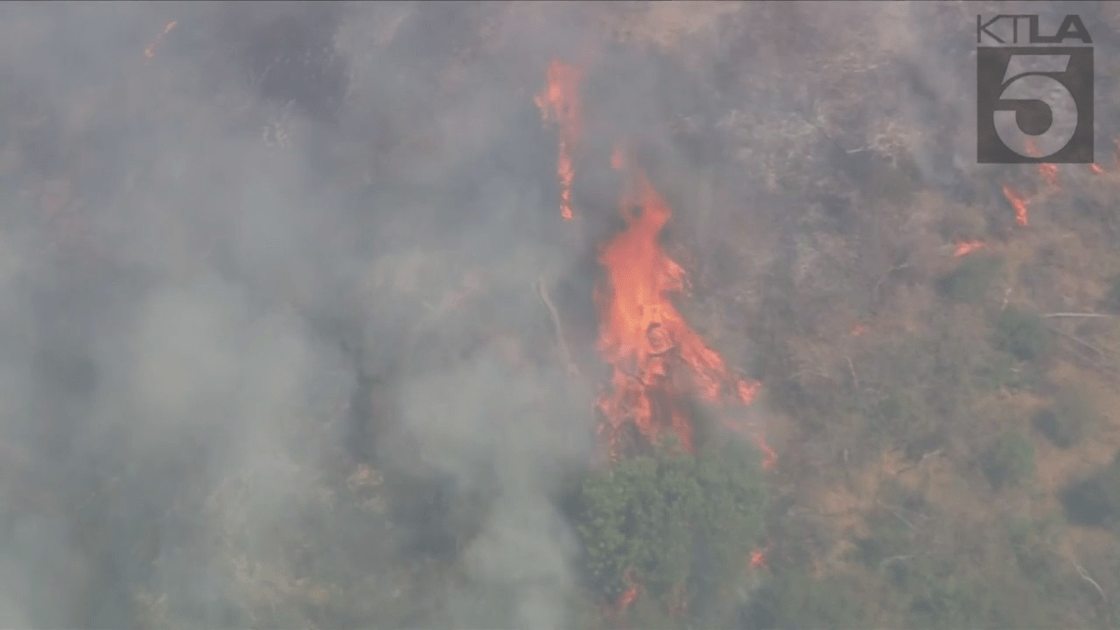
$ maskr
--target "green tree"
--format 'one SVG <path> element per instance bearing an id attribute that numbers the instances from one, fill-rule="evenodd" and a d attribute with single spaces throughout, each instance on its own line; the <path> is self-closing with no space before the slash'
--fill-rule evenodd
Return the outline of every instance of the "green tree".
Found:
<path id="1" fill-rule="evenodd" d="M 1033 419 L 1034 426 L 1055 445 L 1063 449 L 1070 448 L 1078 443 L 1091 431 L 1098 421 L 1095 410 L 1087 403 L 1082 392 L 1067 391 L 1059 394 L 1053 404 L 1039 411 Z"/>
<path id="2" fill-rule="evenodd" d="M 1112 462 L 1092 476 L 1073 483 L 1062 491 L 1061 500 L 1069 521 L 1079 525 L 1097 527 L 1114 527 L 1120 520 L 1120 452 Z"/>
<path id="3" fill-rule="evenodd" d="M 586 569 L 596 588 L 614 600 L 632 584 L 637 584 L 652 597 L 661 600 L 684 583 L 691 594 L 733 576 L 741 569 L 762 535 L 766 496 L 755 450 L 749 446 L 730 441 L 694 457 L 666 447 L 651 455 L 633 458 L 587 479 L 580 490 L 580 506 L 576 530 L 583 544 Z"/>
<path id="4" fill-rule="evenodd" d="M 1008 307 L 1001 312 L 995 323 L 995 346 L 1010 353 L 1020 360 L 1032 360 L 1043 355 L 1051 347 L 1052 341 L 1051 331 L 1047 329 L 1041 317 L 1036 314 L 1027 312 L 1013 307 Z"/>
<path id="5" fill-rule="evenodd" d="M 983 471 L 994 488 L 998 490 L 1007 487 L 1014 486 L 1035 473 L 1035 454 L 1034 445 L 1030 438 L 1018 431 L 1012 430 L 1001 435 L 985 452 L 982 462 Z"/>
<path id="6" fill-rule="evenodd" d="M 1002 258 L 992 255 L 979 254 L 968 257 L 954 270 L 942 276 L 938 282 L 938 289 L 943 296 L 955 301 L 969 303 L 978 303 L 986 297 L 994 280 L 1003 268 Z"/>

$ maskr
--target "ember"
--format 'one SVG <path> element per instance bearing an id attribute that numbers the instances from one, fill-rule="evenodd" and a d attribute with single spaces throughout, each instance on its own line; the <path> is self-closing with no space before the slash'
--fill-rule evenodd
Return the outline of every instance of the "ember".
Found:
<path id="1" fill-rule="evenodd" d="M 750 559 L 750 568 L 768 568 L 768 565 L 766 553 L 766 548 L 753 550 Z"/>
<path id="2" fill-rule="evenodd" d="M 581 70 L 575 66 L 554 60 L 547 72 L 548 83 L 546 89 L 536 96 L 535 102 L 540 109 L 545 122 L 552 121 L 556 123 L 559 129 L 559 144 L 557 164 L 557 177 L 559 181 L 561 198 L 561 215 L 566 220 L 571 220 L 573 216 L 571 194 L 574 175 L 573 152 L 580 139 L 582 126 L 581 119 L 581 103 L 579 95 L 579 87 L 582 76 Z"/>

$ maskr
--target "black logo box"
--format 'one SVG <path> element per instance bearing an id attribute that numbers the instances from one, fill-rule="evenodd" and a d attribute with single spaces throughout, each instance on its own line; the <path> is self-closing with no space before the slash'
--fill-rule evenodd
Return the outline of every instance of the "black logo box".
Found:
<path id="1" fill-rule="evenodd" d="M 982 164 L 1058 163 L 1086 164 L 1094 162 L 1094 71 L 1092 47 L 1033 46 L 1029 47 L 977 47 L 978 162 Z M 1021 128 L 1024 123 L 1037 125 L 1041 116 L 1053 123 L 1048 106 L 1040 101 L 1002 101 L 1000 97 L 1006 87 L 1002 78 L 1013 55 L 1034 56 L 1043 55 L 1070 55 L 1069 65 L 1065 73 L 1042 73 L 1060 82 L 1069 90 L 1076 104 L 1078 121 L 1074 134 L 1067 145 L 1052 155 L 1041 158 L 1025 157 L 1007 147 L 997 134 L 993 115 L 996 110 L 1014 110 Z M 1042 124 L 1043 130 L 1050 125 Z"/>

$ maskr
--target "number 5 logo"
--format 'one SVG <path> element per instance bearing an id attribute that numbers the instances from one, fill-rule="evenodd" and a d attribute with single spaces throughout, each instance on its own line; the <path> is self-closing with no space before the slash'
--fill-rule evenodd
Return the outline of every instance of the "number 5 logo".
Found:
<path id="1" fill-rule="evenodd" d="M 980 163 L 1016 163 L 1045 161 L 1051 163 L 1088 163 L 1093 161 L 1093 107 L 1092 47 L 1050 47 L 978 47 L 978 157 Z"/>
<path id="2" fill-rule="evenodd" d="M 1000 96 L 1001 101 L 1031 101 L 1044 103 L 1050 111 L 1051 123 L 1046 131 L 1038 135 L 1027 134 L 1019 127 L 1017 110 L 1001 109 L 993 112 L 996 133 L 1006 146 L 1024 157 L 1037 158 L 1049 157 L 1067 145 L 1075 133 L 1078 117 L 1076 100 L 1065 85 L 1047 74 L 1064 74 L 1069 66 L 1070 55 L 1013 55 L 1009 60 L 1002 84 L 1005 88 Z"/>

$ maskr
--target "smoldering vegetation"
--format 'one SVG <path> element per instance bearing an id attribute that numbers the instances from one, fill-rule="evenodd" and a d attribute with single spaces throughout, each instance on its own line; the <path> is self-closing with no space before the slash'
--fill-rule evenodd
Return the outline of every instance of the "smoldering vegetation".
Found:
<path id="1" fill-rule="evenodd" d="M 4 456 L 3 622 L 13 627 L 169 627 L 415 625 L 473 623 L 543 627 L 561 623 L 560 601 L 574 585 L 572 537 L 551 499 L 567 475 L 587 465 L 591 391 L 573 391 L 549 360 L 551 331 L 532 283 L 541 275 L 556 276 L 576 258 L 548 232 L 553 150 L 526 87 L 535 88 L 537 66 L 504 57 L 455 63 L 455 56 L 480 44 L 482 18 L 495 7 L 262 3 L 258 5 L 10 5 L 5 7 L 3 272 Z M 424 563 L 461 557 L 467 587 L 420 577 Z M 479 602 L 481 592 L 505 592 L 502 608 Z M 408 582 L 426 583 L 422 598 Z"/>
<path id="2" fill-rule="evenodd" d="M 549 286 L 581 364 L 594 365 L 596 250 L 617 228 L 617 177 L 609 167 L 613 139 L 627 138 L 677 214 L 668 238 L 694 275 L 693 305 L 681 307 L 731 363 L 761 378 L 795 371 L 767 326 L 804 321 L 782 310 L 856 312 L 908 281 L 892 271 L 928 230 L 906 205 L 916 190 L 932 189 L 963 204 L 991 201 L 993 172 L 973 167 L 968 17 L 979 5 L 694 4 L 691 12 L 666 3 L 262 3 L 4 4 L 0 16 L 0 624 L 11 627 L 573 627 L 595 624 L 597 597 L 586 592 L 579 544 L 564 501 L 586 476 L 595 446 L 593 402 L 606 371 L 567 376 L 537 283 Z M 555 137 L 532 102 L 554 57 L 584 65 L 585 132 L 577 163 L 574 225 L 559 220 Z"/>

